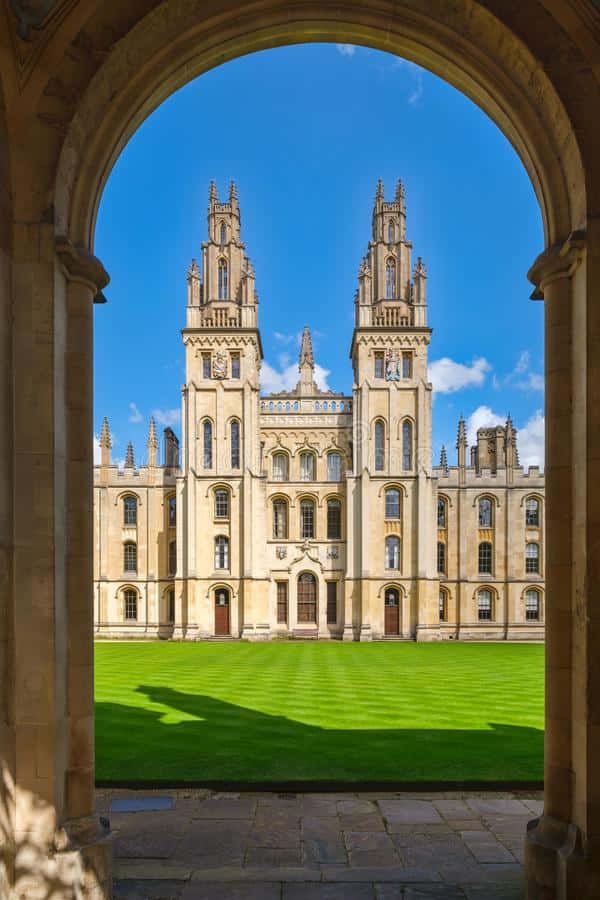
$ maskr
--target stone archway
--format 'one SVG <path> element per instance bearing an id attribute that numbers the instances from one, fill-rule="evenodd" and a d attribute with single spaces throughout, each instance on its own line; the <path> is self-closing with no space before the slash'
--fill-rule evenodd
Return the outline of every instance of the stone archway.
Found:
<path id="1" fill-rule="evenodd" d="M 172 91 L 211 67 L 242 54 L 282 44 L 319 40 L 359 43 L 397 53 L 424 65 L 470 96 L 496 122 L 521 156 L 537 195 L 544 220 L 545 248 L 530 272 L 537 296 L 544 299 L 546 331 L 547 662 L 545 812 L 527 833 L 527 877 L 530 898 L 591 898 L 600 894 L 600 813 L 597 803 L 600 674 L 589 658 L 600 624 L 600 497 L 592 467 L 600 458 L 600 367 L 597 362 L 600 333 L 600 153 L 597 123 L 598 85 L 594 72 L 600 48 L 600 18 L 584 0 L 568 4 L 544 0 L 515 5 L 507 0 L 449 2 L 445 0 L 366 0 L 364 4 L 269 0 L 261 4 L 223 0 L 208 8 L 198 0 L 137 0 L 116 6 L 85 0 L 49 4 L 31 29 L 12 15 L 21 4 L 3 5 L 6 28 L 0 32 L 0 208 L 0 348 L 0 411 L 9 427 L 0 429 L 0 484 L 7 498 L 0 515 L 2 604 L 0 645 L 5 650 L 1 721 L 3 804 L 0 826 L 7 841 L 0 890 L 14 882 L 14 849 L 28 851 L 30 883 L 52 880 L 66 898 L 77 882 L 89 896 L 109 896 L 110 857 L 94 812 L 92 657 L 91 548 L 91 304 L 109 278 L 92 251 L 95 217 L 103 185 L 123 145 L 145 117 Z"/>

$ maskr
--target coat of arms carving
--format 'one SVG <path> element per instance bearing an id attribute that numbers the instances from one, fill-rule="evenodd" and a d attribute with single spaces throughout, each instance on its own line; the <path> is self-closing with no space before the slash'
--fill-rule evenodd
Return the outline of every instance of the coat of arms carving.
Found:
<path id="1" fill-rule="evenodd" d="M 396 350 L 387 350 L 386 357 L 385 379 L 388 381 L 397 381 L 401 379 L 401 360 L 400 353 Z"/>
<path id="2" fill-rule="evenodd" d="M 217 351 L 213 358 L 213 377 L 215 378 L 222 379 L 227 377 L 227 359 L 225 355 L 222 351 Z"/>

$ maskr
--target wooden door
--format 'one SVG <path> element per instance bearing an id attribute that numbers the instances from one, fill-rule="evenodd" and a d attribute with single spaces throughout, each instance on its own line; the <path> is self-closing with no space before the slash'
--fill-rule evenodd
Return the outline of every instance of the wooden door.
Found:
<path id="1" fill-rule="evenodd" d="M 317 605 L 316 590 L 316 581 L 315 576 L 310 573 L 305 573 L 298 578 L 297 618 L 298 623 L 307 623 L 316 624 Z"/>
<path id="2" fill-rule="evenodd" d="M 385 635 L 398 635 L 400 632 L 400 621 L 399 592 L 395 589 L 388 589 L 385 593 Z"/>
<path id="3" fill-rule="evenodd" d="M 229 591 L 221 588 L 215 592 L 215 635 L 230 635 L 230 625 L 229 610 L 230 604 Z"/>

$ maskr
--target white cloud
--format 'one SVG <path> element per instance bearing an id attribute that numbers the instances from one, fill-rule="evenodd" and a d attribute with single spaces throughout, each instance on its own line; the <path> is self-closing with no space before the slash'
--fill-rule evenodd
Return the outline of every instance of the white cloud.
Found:
<path id="1" fill-rule="evenodd" d="M 534 414 L 518 432 L 517 438 L 517 442 L 520 464 L 525 468 L 537 464 L 542 470 L 544 466 L 545 445 L 544 440 L 545 420 L 542 410 L 537 410 Z"/>
<path id="2" fill-rule="evenodd" d="M 456 392 L 466 387 L 480 386 L 485 382 L 486 373 L 491 370 L 491 366 L 485 358 L 475 358 L 470 366 L 458 363 L 449 358 L 445 357 L 430 363 L 428 371 L 428 376 L 433 385 L 433 390 L 444 394 Z"/>
<path id="3" fill-rule="evenodd" d="M 531 359 L 529 350 L 523 350 L 520 354 L 513 370 L 504 376 L 499 378 L 494 375 L 492 383 L 495 390 L 498 390 L 507 385 L 510 385 L 524 391 L 544 391 L 544 378 L 543 374 L 531 371 Z"/>
<path id="4" fill-rule="evenodd" d="M 356 50 L 355 46 L 351 44 L 341 44 L 337 43 L 336 47 L 340 55 L 344 56 L 351 57 L 355 54 Z"/>
<path id="5" fill-rule="evenodd" d="M 517 429 L 517 444 L 520 465 L 525 469 L 531 466 L 537 465 L 542 469 L 544 465 L 544 416 L 542 410 L 537 410 L 526 422 L 524 426 Z M 476 436 L 478 428 L 500 425 L 504 426 L 506 422 L 506 416 L 494 412 L 489 406 L 481 405 L 469 416 L 466 422 L 467 438 L 469 446 L 476 444 Z"/>
<path id="6" fill-rule="evenodd" d="M 517 374 L 521 374 L 527 371 L 529 367 L 530 361 L 530 355 L 528 350 L 523 350 L 520 355 L 515 366 L 514 373 Z"/>
<path id="7" fill-rule="evenodd" d="M 175 408 L 173 409 L 168 409 L 164 410 L 158 409 L 153 410 L 152 414 L 158 423 L 164 426 L 171 426 L 179 424 L 181 420 L 181 412 L 180 408 Z"/>
<path id="8" fill-rule="evenodd" d="M 299 380 L 299 371 L 297 363 L 293 363 L 283 367 L 279 370 L 269 364 L 266 360 L 261 367 L 261 391 L 265 393 L 278 393 L 282 391 L 290 391 L 295 388 Z M 315 362 L 315 370 L 314 375 L 316 383 L 321 390 L 329 390 L 328 377 L 331 372 Z"/>
<path id="9" fill-rule="evenodd" d="M 101 453 L 100 442 L 98 436 L 94 434 L 93 439 L 93 459 L 94 465 L 99 465 L 101 462 Z"/>
<path id="10" fill-rule="evenodd" d="M 139 410 L 137 406 L 134 402 L 130 402 L 129 405 L 130 413 L 128 418 L 129 422 L 134 423 L 138 423 L 142 421 L 143 417 Z"/>
<path id="11" fill-rule="evenodd" d="M 295 340 L 299 340 L 298 333 L 294 334 L 287 334 L 276 331 L 275 330 L 274 335 L 275 340 L 286 345 L 291 343 Z"/>

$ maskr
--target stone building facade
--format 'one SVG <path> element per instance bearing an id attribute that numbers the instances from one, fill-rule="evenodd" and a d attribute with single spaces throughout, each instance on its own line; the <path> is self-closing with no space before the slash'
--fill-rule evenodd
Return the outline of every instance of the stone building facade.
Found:
<path id="1" fill-rule="evenodd" d="M 298 385 L 290 393 L 260 395 L 261 344 L 254 272 L 241 239 L 239 202 L 233 182 L 226 202 L 220 202 L 214 184 L 209 191 L 208 238 L 202 245 L 200 266 L 194 259 L 188 269 L 186 323 L 182 333 L 186 356 L 186 382 L 183 388 L 181 448 L 172 430 L 166 429 L 161 465 L 154 421 L 150 425 L 146 464 L 136 467 L 131 445 L 123 469 L 110 463 L 110 433 L 105 419 L 101 437 L 101 463 L 94 470 L 94 613 L 96 634 L 187 639 L 229 638 L 268 639 L 280 636 L 358 640 L 387 639 L 542 639 L 544 630 L 544 477 L 535 466 L 526 471 L 519 465 L 516 432 L 509 417 L 505 426 L 478 430 L 476 446 L 468 448 L 464 419 L 458 423 L 457 465 L 450 467 L 444 450 L 438 467 L 431 463 L 431 385 L 426 378 L 430 329 L 427 318 L 426 271 L 421 257 L 412 266 L 403 186 L 399 181 L 392 201 L 385 201 L 382 183 L 377 186 L 369 245 L 359 268 L 354 330 L 350 349 L 354 378 L 351 395 L 322 391 L 315 384 L 311 333 L 305 328 L 300 349 Z"/>

